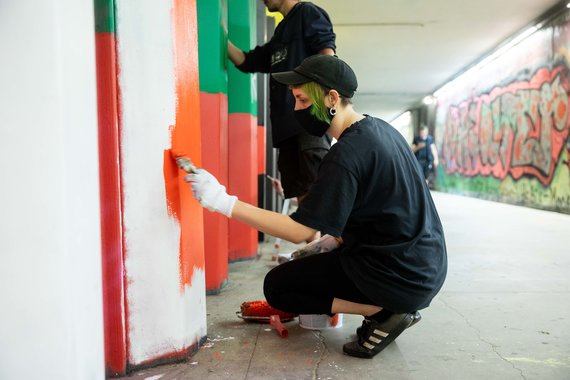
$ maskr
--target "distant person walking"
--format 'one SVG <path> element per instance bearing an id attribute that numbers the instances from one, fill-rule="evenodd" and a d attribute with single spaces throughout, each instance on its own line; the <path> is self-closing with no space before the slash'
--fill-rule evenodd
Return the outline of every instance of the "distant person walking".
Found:
<path id="1" fill-rule="evenodd" d="M 412 149 L 422 169 L 426 183 L 429 183 L 429 178 L 430 174 L 439 164 L 437 149 L 432 136 L 428 132 L 428 127 L 424 125 L 420 128 L 419 135 L 414 138 L 412 146 Z"/>

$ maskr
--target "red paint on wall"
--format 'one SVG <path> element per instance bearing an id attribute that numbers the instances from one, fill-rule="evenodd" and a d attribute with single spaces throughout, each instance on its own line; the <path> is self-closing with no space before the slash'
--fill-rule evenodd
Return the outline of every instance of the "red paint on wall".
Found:
<path id="1" fill-rule="evenodd" d="M 202 165 L 201 154 L 199 82 L 196 0 L 174 0 L 172 13 L 173 29 L 175 80 L 175 86 L 177 99 L 176 118 L 175 124 L 171 130 L 172 151 L 185 154 L 198 166 Z M 194 200 L 190 187 L 183 179 L 186 173 L 178 169 L 178 176 L 171 176 L 172 170 L 165 156 L 165 181 L 170 182 L 165 185 L 173 189 L 178 182 L 179 211 L 175 210 L 176 201 L 170 198 L 172 210 L 177 212 L 181 230 L 180 245 L 180 285 L 183 292 L 186 285 L 190 286 L 195 268 L 204 268 L 204 241 L 203 218 L 202 210 L 198 202 Z"/>
<path id="2" fill-rule="evenodd" d="M 124 295 L 122 225 L 121 183 L 120 168 L 118 107 L 117 102 L 117 85 L 115 43 L 114 33 L 97 33 L 95 38 L 96 48 L 97 91 L 100 181 L 102 260 L 105 358 L 106 376 L 124 375 L 126 371 L 127 344 Z"/>
<path id="3" fill-rule="evenodd" d="M 228 118 L 229 138 L 229 193 L 235 195 L 242 201 L 255 205 L 257 204 L 257 159 L 258 155 L 257 148 L 257 118 L 248 113 L 231 113 Z M 229 260 L 233 261 L 256 257 L 258 243 L 256 230 L 244 224 L 230 219 Z"/>
<path id="4" fill-rule="evenodd" d="M 180 170 L 173 158 L 173 154 L 171 150 L 164 150 L 164 160 L 163 169 L 165 181 L 165 189 L 167 204 L 167 211 L 169 215 L 173 217 L 180 223 L 180 214 L 181 210 L 180 201 L 180 196 L 178 176 Z"/>
<path id="5" fill-rule="evenodd" d="M 200 96 L 200 102 L 202 126 L 203 166 L 209 171 L 224 185 L 228 185 L 228 102 L 227 97 L 224 93 L 212 94 L 202 92 Z M 218 293 L 228 276 L 228 246 L 229 242 L 228 221 L 226 217 L 216 213 L 204 211 L 204 239 L 206 279 L 206 290 L 212 293 Z"/>
<path id="6" fill-rule="evenodd" d="M 181 350 L 175 350 L 169 353 L 161 355 L 134 365 L 129 365 L 129 372 L 138 371 L 145 369 L 156 367 L 162 365 L 180 362 L 186 360 L 194 355 L 199 349 L 203 341 L 199 341 Z M 205 337 L 202 339 L 205 341 Z"/>

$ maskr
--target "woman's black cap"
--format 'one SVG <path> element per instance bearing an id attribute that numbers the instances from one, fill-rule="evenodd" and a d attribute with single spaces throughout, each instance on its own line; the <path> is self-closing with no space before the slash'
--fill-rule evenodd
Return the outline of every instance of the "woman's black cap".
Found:
<path id="1" fill-rule="evenodd" d="M 317 54 L 307 58 L 297 67 L 292 71 L 273 73 L 272 76 L 277 82 L 287 85 L 298 85 L 313 81 L 325 87 L 337 90 L 343 97 L 352 98 L 356 90 L 358 85 L 356 76 L 350 66 L 336 56 L 321 54 Z"/>

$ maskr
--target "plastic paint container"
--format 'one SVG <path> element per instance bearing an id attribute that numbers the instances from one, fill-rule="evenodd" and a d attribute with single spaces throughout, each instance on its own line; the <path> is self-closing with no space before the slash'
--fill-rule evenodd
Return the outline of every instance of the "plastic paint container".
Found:
<path id="1" fill-rule="evenodd" d="M 336 324 L 333 324 L 335 319 L 323 314 L 299 314 L 299 325 L 303 328 L 313 330 L 331 329 L 338 328 L 342 327 L 342 320 L 343 314 L 337 314 L 337 319 Z"/>

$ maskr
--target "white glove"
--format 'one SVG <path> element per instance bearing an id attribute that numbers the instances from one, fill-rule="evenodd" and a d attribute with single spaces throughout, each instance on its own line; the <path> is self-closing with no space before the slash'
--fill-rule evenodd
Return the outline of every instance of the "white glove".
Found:
<path id="1" fill-rule="evenodd" d="M 214 176 L 204 169 L 196 169 L 195 173 L 186 175 L 184 179 L 187 182 L 191 182 L 191 188 L 194 194 L 194 197 L 200 202 L 201 206 L 207 208 L 208 210 L 218 212 L 228 217 L 231 217 L 232 211 L 238 197 L 228 195 L 224 186 L 220 184 Z"/>

